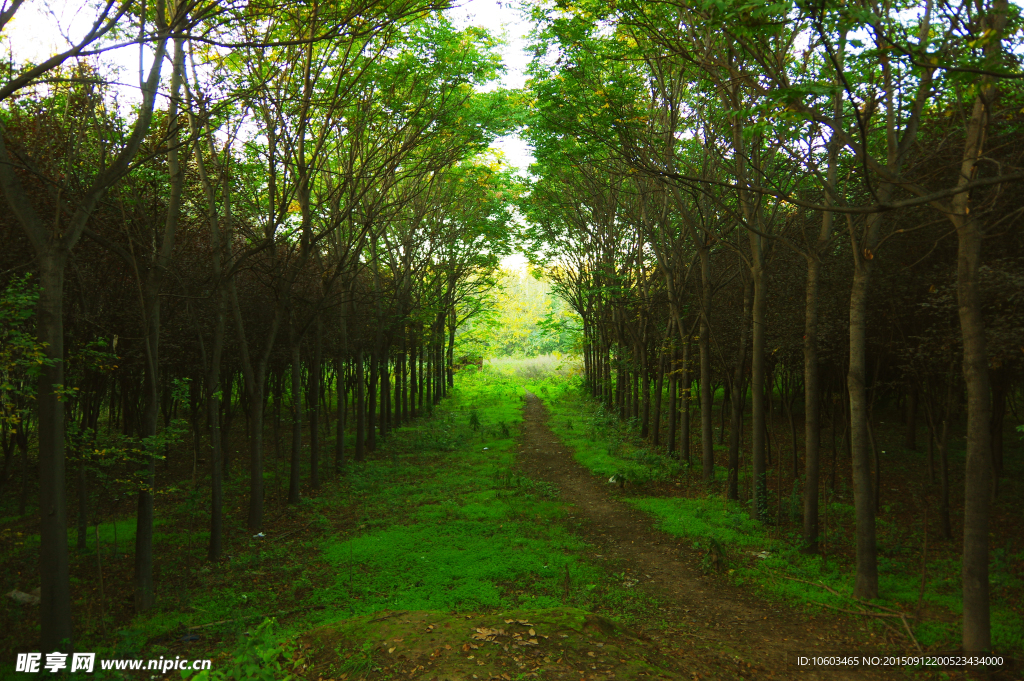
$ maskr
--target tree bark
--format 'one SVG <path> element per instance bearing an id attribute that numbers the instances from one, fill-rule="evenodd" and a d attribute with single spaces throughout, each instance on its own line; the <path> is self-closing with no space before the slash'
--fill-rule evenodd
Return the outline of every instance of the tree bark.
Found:
<path id="1" fill-rule="evenodd" d="M 958 244 L 957 267 L 957 291 L 960 323 L 963 342 L 963 374 L 967 389 L 967 420 L 963 558 L 962 563 L 963 599 L 963 649 L 968 652 L 983 652 L 991 649 L 989 590 L 989 531 L 992 489 L 991 425 L 992 415 L 988 356 L 981 302 L 979 275 L 983 232 L 977 218 L 969 214 L 969 196 L 965 193 L 954 198 Z M 968 137 L 969 141 L 961 174 L 968 178 L 973 176 L 974 165 L 981 155 L 981 142 L 985 131 L 972 128 L 982 126 L 987 117 L 987 104 L 981 95 L 976 100 Z"/>
<path id="2" fill-rule="evenodd" d="M 670 458 L 674 453 L 676 445 L 675 441 L 677 432 L 678 414 L 678 386 L 677 361 L 678 353 L 674 346 L 669 360 L 668 413 L 667 453 Z"/>
<path id="3" fill-rule="evenodd" d="M 40 612 L 42 649 L 48 651 L 68 651 L 72 640 L 69 556 L 67 543 L 64 421 L 65 417 L 64 404 L 54 386 L 64 386 L 62 303 L 66 255 L 62 253 L 37 252 L 40 292 L 36 307 L 37 337 L 50 364 L 42 366 L 37 391 L 40 498 L 40 565 L 41 593 Z"/>
<path id="4" fill-rule="evenodd" d="M 662 398 L 665 370 L 665 354 L 663 349 L 659 347 L 658 356 L 658 372 L 654 390 L 654 411 L 652 427 L 652 442 L 656 448 L 660 443 L 660 430 L 662 407 Z"/>
<path id="5" fill-rule="evenodd" d="M 289 326 L 290 378 L 292 434 L 288 500 L 288 504 L 298 504 L 300 500 L 300 479 L 301 473 L 300 466 L 302 441 L 303 401 L 301 373 L 301 338 L 293 318 Z"/>
<path id="6" fill-rule="evenodd" d="M 753 511 L 763 523 L 769 519 L 768 501 L 767 470 L 765 461 L 766 433 L 767 425 L 765 403 L 766 379 L 765 353 L 766 335 L 766 311 L 767 305 L 763 265 L 763 252 L 760 243 L 756 246 L 752 245 L 751 257 L 754 265 L 751 269 L 753 283 L 751 363 L 752 367 L 751 381 L 752 401 L 752 448 L 754 499 Z M 751 240 L 758 235 L 751 234 Z"/>
<path id="7" fill-rule="evenodd" d="M 868 451 L 869 447 L 867 428 L 868 409 L 866 393 L 866 342 L 867 296 L 870 273 L 870 262 L 855 256 L 861 264 L 855 268 L 850 305 L 850 361 L 847 381 L 850 405 L 850 444 L 853 467 L 853 482 L 855 501 L 856 529 L 856 577 L 854 595 L 862 599 L 872 599 L 878 597 L 877 553 L 875 519 L 875 508 Z"/>
<path id="8" fill-rule="evenodd" d="M 911 451 L 916 451 L 917 414 L 918 392 L 918 388 L 916 380 L 911 379 L 906 396 L 906 415 L 904 445 L 905 448 Z"/>
<path id="9" fill-rule="evenodd" d="M 640 363 L 638 370 L 641 374 L 640 382 L 641 436 L 642 439 L 647 439 L 650 433 L 651 401 L 651 380 L 646 349 L 642 349 L 640 355 Z"/>
<path id="10" fill-rule="evenodd" d="M 688 465 L 691 463 L 691 438 L 690 433 L 692 380 L 690 368 L 692 339 L 687 333 L 683 340 L 682 374 L 681 381 L 682 403 L 680 411 L 680 459 Z"/>
<path id="11" fill-rule="evenodd" d="M 322 321 L 319 312 L 316 312 L 314 344 L 312 363 L 309 370 L 309 383 L 308 390 L 310 397 L 307 405 L 309 425 L 310 459 L 310 487 L 314 490 L 319 490 L 321 482 L 319 472 L 320 447 L 319 410 L 323 364 L 323 344 Z"/>
<path id="12" fill-rule="evenodd" d="M 740 326 L 739 346 L 733 371 L 730 394 L 731 409 L 730 418 L 729 466 L 727 495 L 729 499 L 739 500 L 738 487 L 740 449 L 742 444 L 743 414 L 745 405 L 746 383 L 745 378 L 746 358 L 749 330 L 746 322 L 750 317 L 753 291 L 751 282 L 744 285 L 743 305 Z"/>
<path id="13" fill-rule="evenodd" d="M 807 256 L 805 311 L 805 329 L 803 343 L 804 364 L 805 454 L 804 508 L 802 552 L 812 554 L 818 553 L 820 460 L 821 430 L 820 425 L 821 397 L 817 334 L 821 266 L 820 250 Z M 826 234 L 832 230 L 827 228 L 822 230 Z M 831 213 L 826 219 L 831 223 Z"/>
<path id="14" fill-rule="evenodd" d="M 357 462 L 362 462 L 365 457 L 366 446 L 365 442 L 366 432 L 366 390 L 364 374 L 364 352 L 361 347 L 357 352 L 356 365 L 356 429 L 355 458 Z"/>
<path id="15" fill-rule="evenodd" d="M 711 287 L 710 254 L 709 248 L 705 247 L 700 250 L 700 256 L 702 279 L 702 305 L 699 336 L 700 378 L 701 439 L 702 443 L 702 478 L 705 484 L 714 480 L 714 451 L 712 373 L 711 360 L 710 331 Z"/>

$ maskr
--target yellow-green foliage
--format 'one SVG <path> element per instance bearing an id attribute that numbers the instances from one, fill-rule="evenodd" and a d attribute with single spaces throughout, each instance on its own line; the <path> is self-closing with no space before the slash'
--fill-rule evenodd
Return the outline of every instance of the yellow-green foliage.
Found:
<path id="1" fill-rule="evenodd" d="M 460 344 L 487 357 L 531 357 L 550 353 L 571 351 L 573 340 L 564 328 L 577 326 L 576 317 L 564 301 L 551 294 L 549 282 L 536 279 L 527 272 L 503 269 L 498 278 L 498 287 L 489 293 L 488 314 L 473 319 L 466 328 L 461 330 Z"/>

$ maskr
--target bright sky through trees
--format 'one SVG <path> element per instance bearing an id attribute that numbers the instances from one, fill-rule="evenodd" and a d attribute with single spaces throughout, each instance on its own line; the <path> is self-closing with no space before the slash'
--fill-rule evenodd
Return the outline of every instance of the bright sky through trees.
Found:
<path id="1" fill-rule="evenodd" d="M 515 5 L 497 0 L 472 0 L 451 11 L 458 24 L 483 26 L 493 33 L 505 35 L 506 43 L 501 51 L 507 70 L 502 79 L 500 85 L 506 88 L 523 88 L 526 82 L 526 68 L 530 59 L 525 51 L 529 24 Z M 503 152 L 510 163 L 524 173 L 533 161 L 533 156 L 526 142 L 519 135 L 511 135 L 500 138 L 494 145 Z"/>
<path id="2" fill-rule="evenodd" d="M 4 43 L 9 41 L 14 55 L 18 58 L 38 62 L 61 49 L 67 49 L 68 39 L 73 40 L 85 32 L 95 16 L 79 2 L 38 2 L 32 2 L 19 12 L 3 36 Z M 525 70 L 529 60 L 525 50 L 529 24 L 514 5 L 496 0 L 471 0 L 449 11 L 458 26 L 481 25 L 496 35 L 504 35 L 506 42 L 501 51 L 507 70 L 499 83 L 502 88 L 523 88 L 526 80 Z M 502 152 L 510 163 L 524 173 L 534 159 L 526 142 L 516 134 L 497 139 L 494 146 Z M 104 61 L 121 69 L 122 80 L 130 89 L 138 66 L 139 53 L 137 47 L 130 46 L 105 53 Z"/>
<path id="3" fill-rule="evenodd" d="M 19 13 L 3 35 L 4 42 L 9 42 L 15 58 L 39 62 L 60 50 L 67 49 L 68 43 L 85 32 L 95 16 L 79 2 L 58 1 L 52 2 L 32 2 Z M 525 87 L 529 58 L 525 50 L 529 24 L 515 5 L 497 0 L 471 0 L 449 11 L 457 26 L 483 26 L 495 35 L 503 36 L 505 41 L 501 51 L 507 71 L 496 86 L 512 89 Z M 130 46 L 105 53 L 102 61 L 120 70 L 120 78 L 124 85 L 123 103 L 129 104 L 137 101 L 137 73 L 139 66 L 138 47 Z M 534 160 L 530 147 L 517 133 L 499 138 L 492 146 L 501 152 L 509 163 L 524 174 Z M 525 268 L 527 258 L 517 253 L 503 259 L 502 264 L 506 269 L 521 270 Z M 142 67 L 148 70 L 148 58 Z"/>
<path id="4" fill-rule="evenodd" d="M 523 88 L 526 83 L 526 69 L 530 59 L 526 51 L 526 37 L 531 27 L 517 7 L 510 3 L 497 0 L 471 0 L 451 12 L 460 25 L 481 25 L 496 34 L 504 34 L 506 42 L 502 49 L 502 56 L 507 69 L 499 84 L 506 88 Z M 500 137 L 492 146 L 503 152 L 508 162 L 518 168 L 524 174 L 534 159 L 529 145 L 517 134 Z M 520 271 L 526 267 L 526 257 L 519 253 L 503 258 L 502 264 L 505 269 Z"/>

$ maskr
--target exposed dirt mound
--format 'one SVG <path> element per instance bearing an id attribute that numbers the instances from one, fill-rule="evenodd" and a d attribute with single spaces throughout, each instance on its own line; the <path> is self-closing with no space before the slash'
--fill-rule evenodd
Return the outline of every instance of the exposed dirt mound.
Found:
<path id="1" fill-rule="evenodd" d="M 299 641 L 309 647 L 309 658 L 313 665 L 307 678 L 344 679 L 412 678 L 445 681 L 540 678 L 545 679 L 588 679 L 691 678 L 696 669 L 687 667 L 679 656 L 661 654 L 649 642 L 609 619 L 573 607 L 542 610 L 517 610 L 485 615 L 456 615 L 431 611 L 397 611 L 356 618 L 310 631 Z"/>

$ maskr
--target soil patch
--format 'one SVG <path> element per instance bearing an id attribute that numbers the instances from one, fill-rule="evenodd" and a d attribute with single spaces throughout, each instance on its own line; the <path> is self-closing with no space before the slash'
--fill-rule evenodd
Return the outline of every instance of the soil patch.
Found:
<path id="1" fill-rule="evenodd" d="M 352 619 L 313 630 L 300 639 L 316 662 L 312 678 L 350 679 L 402 677 L 443 681 L 532 679 L 569 680 L 628 680 L 646 678 L 693 678 L 681 667 L 679 658 L 650 650 L 648 642 L 615 622 L 574 607 L 539 610 L 517 610 L 493 614 L 455 614 L 432 611 L 392 611 Z"/>

